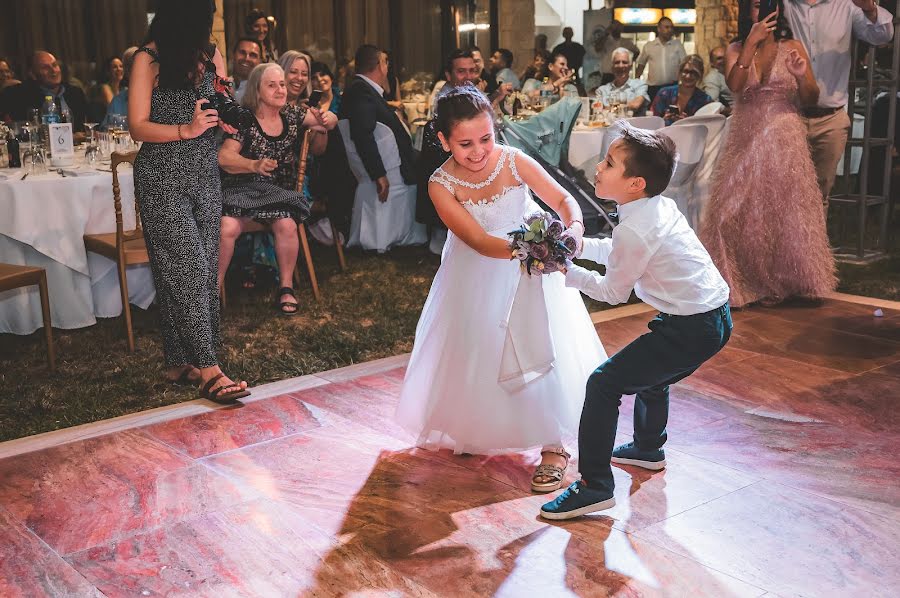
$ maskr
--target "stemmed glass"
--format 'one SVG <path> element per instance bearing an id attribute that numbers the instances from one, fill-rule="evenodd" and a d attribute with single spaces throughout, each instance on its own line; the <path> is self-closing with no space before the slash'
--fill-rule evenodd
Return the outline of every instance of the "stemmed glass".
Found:
<path id="1" fill-rule="evenodd" d="M 88 144 L 85 150 L 85 159 L 87 163 L 92 165 L 97 160 L 99 152 L 99 147 L 95 145 L 94 130 L 98 125 L 100 123 L 93 123 L 85 122 L 84 125 L 88 132 Z"/>

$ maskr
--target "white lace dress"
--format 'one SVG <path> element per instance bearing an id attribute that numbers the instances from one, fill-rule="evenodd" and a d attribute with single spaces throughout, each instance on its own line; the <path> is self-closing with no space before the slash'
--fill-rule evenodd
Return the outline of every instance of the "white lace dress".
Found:
<path id="1" fill-rule="evenodd" d="M 441 265 L 435 277 L 420 318 L 396 416 L 401 425 L 418 437 L 418 445 L 430 449 L 448 448 L 458 453 L 488 454 L 523 450 L 538 446 L 559 445 L 563 437 L 577 432 L 588 375 L 607 358 L 578 291 L 564 286 L 564 276 L 558 272 L 532 281 L 521 273 L 518 262 L 482 256 L 450 232 L 443 251 Z M 499 381 L 514 297 L 522 281 L 542 287 L 552 352 L 552 367 L 514 391 Z M 515 149 L 505 147 L 494 171 L 486 181 L 475 185 L 454 178 L 441 167 L 431 176 L 459 199 L 470 189 L 486 188 L 507 164 L 519 185 L 505 189 L 490 200 L 465 201 L 461 204 L 490 235 L 503 238 L 520 224 L 527 215 L 540 210 L 515 169 Z"/>

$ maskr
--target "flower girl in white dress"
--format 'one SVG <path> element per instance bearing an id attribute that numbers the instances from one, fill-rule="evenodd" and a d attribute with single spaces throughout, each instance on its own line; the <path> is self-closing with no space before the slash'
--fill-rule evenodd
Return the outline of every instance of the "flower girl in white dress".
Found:
<path id="1" fill-rule="evenodd" d="M 435 124 L 441 144 L 453 155 L 430 177 L 429 194 L 449 232 L 439 267 L 417 326 L 415 341 L 396 415 L 399 422 L 418 437 L 417 445 L 430 449 L 448 448 L 457 453 L 492 454 L 542 447 L 542 462 L 532 478 L 532 490 L 546 492 L 559 488 L 570 456 L 561 444 L 564 436 L 577 432 L 588 375 L 607 358 L 577 289 L 566 288 L 563 274 L 529 276 L 521 271 L 518 260 L 511 261 L 507 233 L 522 224 L 525 216 L 542 210 L 531 197 L 531 189 L 552 208 L 580 243 L 584 229 L 579 205 L 534 160 L 510 147 L 495 144 L 491 103 L 472 86 L 456 87 L 439 100 Z"/>

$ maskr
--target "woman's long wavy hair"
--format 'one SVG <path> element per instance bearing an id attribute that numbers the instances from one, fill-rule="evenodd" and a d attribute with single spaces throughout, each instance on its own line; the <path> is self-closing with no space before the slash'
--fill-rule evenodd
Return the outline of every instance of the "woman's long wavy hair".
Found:
<path id="1" fill-rule="evenodd" d="M 155 42 L 160 65 L 159 87 L 181 89 L 193 87 L 197 79 L 199 63 L 205 61 L 205 57 L 211 59 L 210 41 L 215 5 L 214 0 L 158 0 L 156 13 L 150 25 L 144 43 Z"/>
<path id="2" fill-rule="evenodd" d="M 739 0 L 738 27 L 738 35 L 731 41 L 742 43 L 746 40 L 755 22 L 752 18 L 751 13 L 752 6 L 755 0 Z M 774 33 L 775 40 L 779 41 L 787 39 L 793 39 L 793 35 L 785 15 L 783 0 L 777 0 L 778 9 L 779 15 L 776 21 L 776 27 Z"/>

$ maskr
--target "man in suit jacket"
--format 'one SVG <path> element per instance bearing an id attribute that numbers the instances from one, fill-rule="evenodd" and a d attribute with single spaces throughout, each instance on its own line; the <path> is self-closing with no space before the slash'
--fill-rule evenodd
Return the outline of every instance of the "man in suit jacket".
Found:
<path id="1" fill-rule="evenodd" d="M 400 172 L 405 183 L 412 185 L 416 183 L 415 157 L 410 137 L 394 110 L 389 106 L 383 96 L 384 91 L 388 86 L 388 54 L 369 44 L 360 47 L 354 56 L 357 73 L 342 95 L 341 117 L 349 120 L 350 134 L 369 177 L 376 183 L 379 201 L 387 201 L 389 184 L 386 173 L 374 136 L 375 125 L 379 122 L 389 127 L 395 136 L 401 160 Z"/>
<path id="2" fill-rule="evenodd" d="M 41 109 L 46 96 L 53 96 L 60 111 L 67 107 L 72 117 L 74 133 L 83 131 L 87 103 L 84 92 L 78 87 L 65 84 L 62 80 L 61 68 L 55 57 L 47 51 L 36 51 L 31 60 L 31 77 L 21 84 L 5 89 L 0 99 L 0 114 L 15 121 L 27 121 L 28 109 Z"/>

